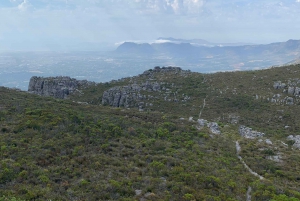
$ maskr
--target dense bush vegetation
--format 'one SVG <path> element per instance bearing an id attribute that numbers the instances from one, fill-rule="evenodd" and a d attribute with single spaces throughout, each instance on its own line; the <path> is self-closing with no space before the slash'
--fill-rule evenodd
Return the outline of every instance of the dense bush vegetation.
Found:
<path id="1" fill-rule="evenodd" d="M 299 151 L 280 145 L 280 141 L 292 132 L 297 133 L 299 120 L 297 106 L 274 105 L 264 100 L 256 100 L 254 94 L 267 95 L 266 87 L 272 88 L 273 79 L 284 79 L 284 68 L 263 71 L 209 74 L 205 75 L 192 73 L 179 79 L 174 75 L 163 76 L 157 75 L 156 80 L 163 80 L 167 83 L 175 83 L 177 93 L 189 95 L 191 99 L 185 103 L 157 101 L 152 109 L 140 113 L 136 108 L 126 109 L 101 106 L 101 93 L 110 87 L 128 83 L 128 78 L 119 83 L 102 84 L 83 90 L 85 96 L 73 95 L 70 100 L 58 100 L 38 96 L 5 88 L 0 88 L 0 196 L 0 200 L 136 200 L 142 199 L 152 200 L 246 200 L 247 188 L 252 186 L 252 200 L 300 200 L 299 169 Z M 260 144 L 255 141 L 241 139 L 237 131 L 240 123 L 264 132 L 277 144 L 270 146 Z M 195 127 L 196 123 L 187 121 L 189 116 L 197 118 L 205 100 L 206 104 L 201 117 L 210 120 L 218 121 L 223 135 L 211 137 L 209 130 L 205 128 L 200 131 Z M 242 150 L 241 155 L 253 170 L 264 176 L 266 180 L 260 180 L 249 173 L 237 157 L 235 146 L 235 140 L 240 140 Z M 284 155 L 283 162 L 280 163 L 265 159 L 269 156 L 276 155 L 280 150 Z M 237 115 L 240 122 L 231 124 L 231 116 Z M 250 80 L 254 77 L 268 77 L 254 83 Z M 88 105 L 79 104 L 75 101 L 86 101 Z M 283 129 L 285 125 L 290 125 L 288 129 Z M 298 69 L 299 65 L 290 67 Z M 277 119 L 280 114 L 282 120 Z M 182 116 L 186 120 L 179 120 Z"/>

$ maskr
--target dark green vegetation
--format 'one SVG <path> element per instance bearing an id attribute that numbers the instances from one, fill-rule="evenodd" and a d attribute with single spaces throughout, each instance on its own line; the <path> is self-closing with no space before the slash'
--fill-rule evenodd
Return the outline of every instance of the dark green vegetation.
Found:
<path id="1" fill-rule="evenodd" d="M 155 80 L 163 82 L 174 93 L 187 95 L 191 98 L 185 102 L 165 101 L 161 98 L 155 99 L 152 107 L 140 112 L 135 108 L 125 109 L 100 105 L 103 92 L 109 88 L 128 84 L 131 79 L 125 79 L 121 82 L 101 84 L 82 90 L 84 95 L 75 94 L 68 100 L 58 100 L 38 96 L 5 88 L 0 88 L 0 196 L 0 200 L 137 200 L 143 198 L 147 200 L 205 200 L 209 201 L 230 200 L 246 200 L 247 187 L 252 186 L 252 200 L 300 200 L 299 170 L 300 172 L 300 151 L 292 149 L 292 144 L 286 141 L 287 135 L 298 134 L 300 121 L 298 105 L 278 105 L 266 100 L 281 91 L 273 90 L 273 82 L 280 80 L 284 81 L 294 78 L 300 78 L 300 65 L 257 71 L 208 74 L 188 73 L 183 76 L 178 74 L 155 74 Z M 218 121 L 223 135 L 211 137 L 208 129 L 196 130 L 196 123 L 179 119 L 191 116 L 197 119 L 205 98 L 206 104 L 201 117 L 210 121 Z M 263 132 L 273 141 L 273 145 L 259 144 L 256 140 L 242 139 L 238 133 L 238 128 L 240 124 L 248 126 Z M 249 173 L 237 157 L 235 146 L 235 140 L 240 140 L 242 150 L 240 154 L 251 168 L 266 179 L 262 181 Z M 275 162 L 266 158 L 275 155 L 279 152 L 283 154 L 282 162 Z M 133 78 L 137 83 L 146 80 L 145 75 Z M 77 101 L 90 103 L 87 105 L 78 104 Z M 281 140 L 290 145 L 282 147 Z M 157 97 L 161 96 L 160 92 L 153 92 Z M 256 99 L 256 95 L 262 98 Z"/>

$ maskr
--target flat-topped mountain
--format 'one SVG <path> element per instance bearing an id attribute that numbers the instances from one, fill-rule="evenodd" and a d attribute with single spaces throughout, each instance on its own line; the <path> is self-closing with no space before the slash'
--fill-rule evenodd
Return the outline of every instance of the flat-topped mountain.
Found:
<path id="1" fill-rule="evenodd" d="M 122 44 L 115 50 L 116 53 L 123 54 L 137 54 L 146 55 L 153 54 L 155 51 L 151 45 L 146 43 L 140 44 L 135 43 L 131 42 L 126 42 Z"/>

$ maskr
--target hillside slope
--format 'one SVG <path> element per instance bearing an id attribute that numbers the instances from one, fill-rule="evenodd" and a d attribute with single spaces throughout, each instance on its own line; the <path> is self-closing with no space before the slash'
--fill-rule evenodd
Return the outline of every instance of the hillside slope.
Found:
<path id="1" fill-rule="evenodd" d="M 299 131 L 298 102 L 297 89 L 300 65 L 289 66 L 259 71 L 233 72 L 210 74 L 195 73 L 174 67 L 155 68 L 144 72 L 140 75 L 106 83 L 102 83 L 80 88 L 63 100 L 31 94 L 2 87 L 0 89 L 0 144 L 1 148 L 0 163 L 0 194 L 9 200 L 13 197 L 25 200 L 184 200 L 250 200 L 300 200 L 299 169 L 300 159 L 296 135 Z"/>

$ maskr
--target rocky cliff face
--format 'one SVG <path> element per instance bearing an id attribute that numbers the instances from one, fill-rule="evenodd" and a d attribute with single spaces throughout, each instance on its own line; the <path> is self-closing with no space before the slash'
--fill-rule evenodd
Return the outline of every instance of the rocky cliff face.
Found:
<path id="1" fill-rule="evenodd" d="M 145 108 L 153 106 L 152 100 L 162 99 L 162 101 L 169 101 L 180 102 L 178 101 L 186 102 L 190 98 L 186 95 L 178 96 L 176 91 L 171 92 L 175 86 L 171 83 L 159 82 L 154 79 L 155 74 L 165 75 L 178 74 L 182 76 L 187 76 L 190 72 L 189 70 L 183 70 L 179 67 L 156 67 L 153 69 L 147 70 L 138 76 L 132 77 L 130 81 L 132 84 L 124 86 L 119 86 L 113 87 L 107 90 L 103 93 L 102 100 L 102 105 L 107 105 L 115 107 L 123 107 L 128 108 L 137 107 L 141 110 Z M 143 81 L 138 81 L 140 77 Z"/>
<path id="2" fill-rule="evenodd" d="M 47 78 L 41 77 L 33 76 L 30 80 L 28 88 L 28 92 L 36 94 L 43 96 L 50 96 L 56 98 L 63 99 L 67 98 L 67 96 L 77 90 L 81 87 L 88 86 L 94 84 L 93 82 L 89 82 L 85 80 L 78 80 L 68 77 L 64 76 L 54 77 L 45 77 Z"/>
<path id="3" fill-rule="evenodd" d="M 144 95 L 139 92 L 144 91 L 149 91 L 147 92 L 159 91 L 161 90 L 161 86 L 160 84 L 156 82 L 153 83 L 149 82 L 145 82 L 147 83 L 137 84 L 133 84 L 125 86 L 119 86 L 111 88 L 103 93 L 102 100 L 102 104 L 105 105 L 109 105 L 115 107 L 126 107 L 126 108 L 138 106 L 141 110 L 144 106 L 144 102 L 140 101 L 146 100 L 153 97 L 150 96 L 152 95 Z"/>

